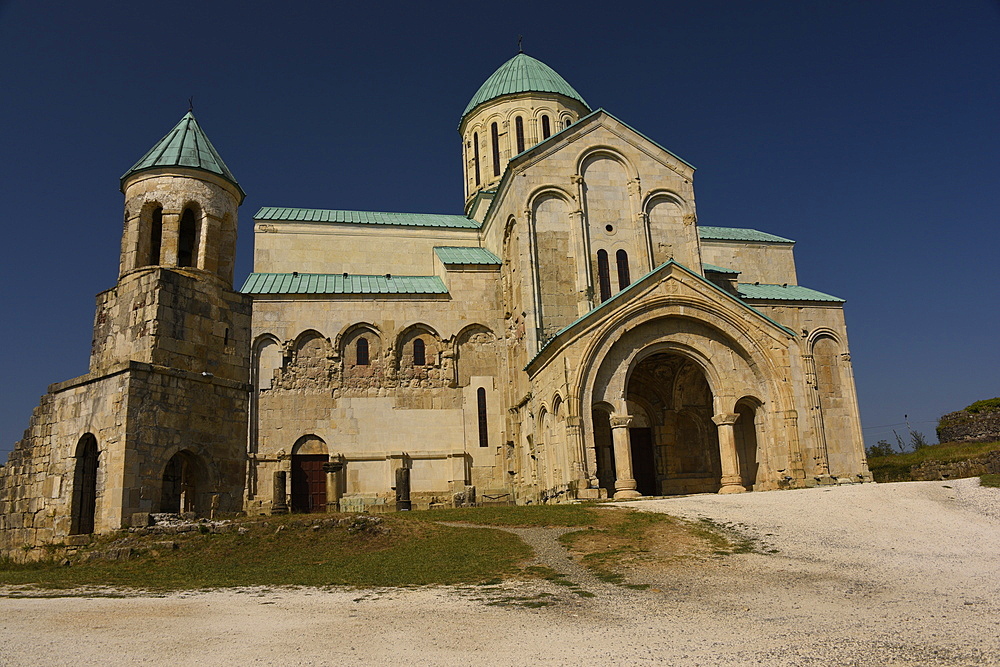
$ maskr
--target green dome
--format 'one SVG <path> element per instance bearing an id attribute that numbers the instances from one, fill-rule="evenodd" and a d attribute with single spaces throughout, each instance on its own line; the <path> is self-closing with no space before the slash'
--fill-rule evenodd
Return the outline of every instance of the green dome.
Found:
<path id="1" fill-rule="evenodd" d="M 556 93 L 577 100 L 590 110 L 589 106 L 565 79 L 547 65 L 523 53 L 519 53 L 496 70 L 482 85 L 470 101 L 462 115 L 463 120 L 472 111 L 479 106 L 501 96 L 526 92 L 541 92 Z"/>
<path id="2" fill-rule="evenodd" d="M 237 181 L 203 131 L 190 110 L 172 130 L 155 145 L 130 169 L 121 178 L 122 184 L 130 176 L 137 172 L 164 167 L 184 167 L 206 171 L 220 176 L 233 184 L 245 196 Z"/>

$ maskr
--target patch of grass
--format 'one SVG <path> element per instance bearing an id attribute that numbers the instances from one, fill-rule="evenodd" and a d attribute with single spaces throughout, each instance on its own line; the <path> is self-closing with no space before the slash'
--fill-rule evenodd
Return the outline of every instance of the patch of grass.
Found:
<path id="1" fill-rule="evenodd" d="M 690 557 L 693 552 L 704 552 L 706 543 L 713 547 L 717 542 L 709 541 L 709 536 L 728 549 L 732 544 L 714 531 L 709 531 L 663 514 L 633 511 L 602 510 L 600 523 L 585 530 L 570 532 L 559 537 L 563 544 L 581 556 L 581 562 L 600 580 L 625 587 L 644 589 L 648 585 L 629 583 L 627 576 L 637 568 L 656 567 Z"/>
<path id="2" fill-rule="evenodd" d="M 996 474 L 987 474 L 980 477 L 980 482 L 981 486 L 985 487 L 1000 488 L 1000 475 Z"/>
<path id="3" fill-rule="evenodd" d="M 928 460 L 934 460 L 944 462 L 954 462 L 978 457 L 1000 449 L 1000 442 L 988 443 L 943 443 L 936 445 L 928 445 L 915 451 L 885 456 L 869 458 L 868 463 L 870 469 L 876 482 L 911 481 L 910 468 Z"/>
<path id="4" fill-rule="evenodd" d="M 514 527 L 547 526 L 585 526 L 597 523 L 599 511 L 589 504 L 554 504 L 552 505 L 538 505 L 491 507 L 455 508 L 438 509 L 426 512 L 412 512 L 407 515 L 411 520 L 458 522 L 486 525 Z"/>
<path id="5" fill-rule="evenodd" d="M 135 556 L 126 560 L 85 559 L 86 550 L 74 557 L 71 567 L 60 567 L 54 560 L 20 565 L 7 560 L 0 562 L 0 584 L 35 584 L 46 589 L 94 585 L 156 590 L 174 590 L 240 586 L 325 586 L 329 585 L 382 586 L 475 583 L 502 579 L 520 572 L 519 563 L 531 556 L 531 549 L 515 536 L 486 528 L 462 528 L 443 526 L 389 515 L 379 524 L 383 530 L 351 533 L 343 526 L 323 526 L 314 530 L 314 519 L 276 517 L 240 522 L 246 533 L 207 534 L 194 532 L 168 536 L 180 546 L 170 551 L 148 548 L 152 542 L 163 542 L 164 535 L 139 536 L 121 533 L 99 538 L 89 549 L 98 553 L 113 549 L 129 549 Z"/>

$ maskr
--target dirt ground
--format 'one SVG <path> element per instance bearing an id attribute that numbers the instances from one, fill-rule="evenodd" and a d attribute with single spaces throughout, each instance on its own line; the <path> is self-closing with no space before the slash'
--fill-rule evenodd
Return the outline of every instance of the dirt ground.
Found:
<path id="1" fill-rule="evenodd" d="M 567 575 L 577 588 L 546 582 L 515 582 L 494 586 L 364 590 L 250 589 L 176 593 L 163 597 L 0 598 L 0 665 L 133 664 L 214 665 L 248 664 L 605 665 L 1000 665 L 1000 489 L 981 489 L 976 480 L 854 486 L 725 496 L 707 495 L 629 503 L 633 507 L 722 524 L 754 540 L 757 551 L 655 568 L 636 567 L 629 579 L 651 586 L 643 591 L 599 582 L 550 544 L 538 559 Z"/>

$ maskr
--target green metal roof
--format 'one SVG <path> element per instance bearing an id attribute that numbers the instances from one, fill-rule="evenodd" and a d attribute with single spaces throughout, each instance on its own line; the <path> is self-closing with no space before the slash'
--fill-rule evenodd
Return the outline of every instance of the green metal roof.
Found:
<path id="1" fill-rule="evenodd" d="M 846 300 L 808 288 L 796 285 L 761 284 L 755 283 L 738 283 L 738 290 L 740 297 L 744 299 L 755 300 L 807 301 L 822 302 L 833 302 L 842 303 Z"/>
<path id="2" fill-rule="evenodd" d="M 250 273 L 240 291 L 247 294 L 447 294 L 448 290 L 441 279 L 436 276 L 353 275 L 345 274 L 268 273 Z"/>
<path id="3" fill-rule="evenodd" d="M 720 227 L 700 226 L 698 228 L 700 238 L 704 240 L 722 240 L 779 243 L 794 243 L 793 240 L 752 229 Z"/>
<path id="4" fill-rule="evenodd" d="M 737 274 L 741 273 L 740 271 L 721 267 L 707 263 L 703 263 L 702 266 L 704 271 L 711 271 L 719 273 L 728 274 Z"/>
<path id="5" fill-rule="evenodd" d="M 556 93 L 577 100 L 589 109 L 589 106 L 576 90 L 557 73 L 547 65 L 523 53 L 519 53 L 499 67 L 482 85 L 470 101 L 462 114 L 462 120 L 478 106 L 504 95 L 528 92 L 545 92 Z"/>
<path id="6" fill-rule="evenodd" d="M 446 265 L 500 265 L 502 262 L 495 254 L 483 248 L 475 247 L 435 247 L 434 250 L 440 260 Z"/>
<path id="7" fill-rule="evenodd" d="M 244 192 L 194 117 L 193 113 L 189 111 L 172 130 L 156 144 L 134 165 L 121 177 L 122 182 L 132 174 L 146 170 L 167 167 L 184 167 L 206 171 L 221 176 L 235 185 L 245 197 Z"/>
<path id="8" fill-rule="evenodd" d="M 253 218 L 258 221 L 272 220 L 283 221 L 387 225 L 427 227 L 477 229 L 481 226 L 478 222 L 463 215 L 352 211 L 338 210 L 292 208 L 273 207 L 262 207 Z"/>

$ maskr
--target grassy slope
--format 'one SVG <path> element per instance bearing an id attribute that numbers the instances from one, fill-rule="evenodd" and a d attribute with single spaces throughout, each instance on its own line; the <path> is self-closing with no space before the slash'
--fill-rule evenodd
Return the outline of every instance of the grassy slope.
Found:
<path id="1" fill-rule="evenodd" d="M 439 510 L 383 515 L 375 530 L 351 531 L 333 515 L 300 515 L 237 520 L 240 532 L 140 536 L 125 532 L 104 536 L 72 558 L 70 566 L 59 566 L 60 557 L 48 562 L 20 565 L 0 560 L 0 586 L 32 584 L 47 588 L 106 586 L 148 590 L 175 590 L 239 586 L 340 585 L 371 587 L 495 582 L 509 577 L 557 577 L 546 567 L 523 567 L 533 552 L 519 537 L 487 526 L 553 526 L 582 528 L 562 540 L 602 578 L 624 584 L 623 568 L 640 559 L 666 563 L 709 554 L 717 555 L 739 551 L 722 532 L 661 515 L 583 505 L 552 505 Z M 124 560 L 86 559 L 89 553 L 106 553 L 110 550 L 125 551 L 133 556 Z M 441 526 L 441 521 L 475 524 L 482 527 Z"/>
<path id="2" fill-rule="evenodd" d="M 908 481 L 912 479 L 910 475 L 910 467 L 931 460 L 946 462 L 953 462 L 978 457 L 995 450 L 1000 450 L 1000 442 L 990 443 L 945 443 L 927 446 L 916 451 L 884 457 L 871 457 L 867 462 L 876 482 Z"/>

